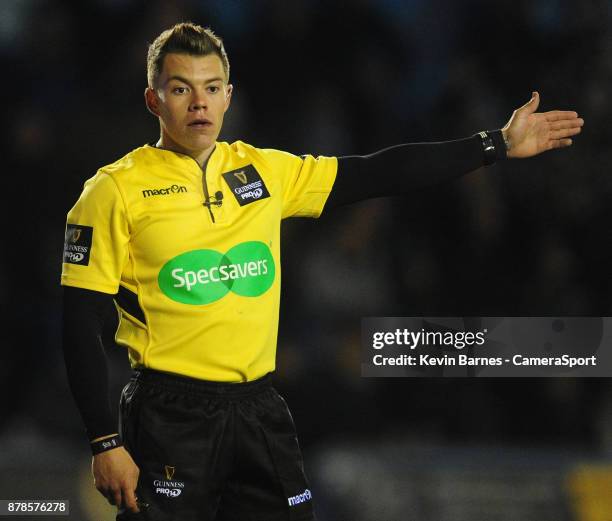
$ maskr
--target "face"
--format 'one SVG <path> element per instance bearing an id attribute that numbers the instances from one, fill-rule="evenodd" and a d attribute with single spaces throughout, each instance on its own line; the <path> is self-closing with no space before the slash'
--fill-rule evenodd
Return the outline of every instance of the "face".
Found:
<path id="1" fill-rule="evenodd" d="M 211 152 L 222 126 L 224 114 L 230 103 L 232 86 L 227 84 L 221 59 L 215 54 L 204 56 L 196 56 L 170 53 L 165 56 L 161 72 L 153 89 L 147 88 L 145 92 L 146 103 L 150 111 L 160 119 L 162 142 L 162 146 L 190 155 L 196 159 Z"/>

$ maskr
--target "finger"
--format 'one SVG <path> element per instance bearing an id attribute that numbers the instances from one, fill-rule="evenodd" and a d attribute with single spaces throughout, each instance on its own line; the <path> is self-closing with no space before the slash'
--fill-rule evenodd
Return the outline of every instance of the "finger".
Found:
<path id="1" fill-rule="evenodd" d="M 546 121 L 551 122 L 562 120 L 569 120 L 577 118 L 578 116 L 577 112 L 573 111 L 565 111 L 556 110 L 543 113 L 546 119 Z"/>
<path id="2" fill-rule="evenodd" d="M 556 131 L 552 131 L 550 134 L 551 139 L 556 140 L 573 136 L 579 134 L 581 131 L 581 127 L 576 127 L 578 128 L 561 129 L 563 130 Z"/>
<path id="3" fill-rule="evenodd" d="M 580 118 L 575 118 L 577 119 L 562 120 L 550 123 L 550 130 L 559 130 L 563 129 L 570 128 L 582 127 L 584 124 L 584 120 Z"/>
<path id="4" fill-rule="evenodd" d="M 120 487 L 119 489 L 113 490 L 111 494 L 111 496 L 113 500 L 112 504 L 118 507 L 118 508 L 122 506 L 122 493 Z"/>
<path id="5" fill-rule="evenodd" d="M 549 149 L 561 148 L 569 146 L 573 143 L 572 139 L 562 139 L 558 140 L 553 140 L 549 142 Z"/>
<path id="6" fill-rule="evenodd" d="M 127 486 L 123 488 L 124 506 L 133 512 L 140 512 L 137 504 L 137 500 L 135 492 L 132 487 Z"/>

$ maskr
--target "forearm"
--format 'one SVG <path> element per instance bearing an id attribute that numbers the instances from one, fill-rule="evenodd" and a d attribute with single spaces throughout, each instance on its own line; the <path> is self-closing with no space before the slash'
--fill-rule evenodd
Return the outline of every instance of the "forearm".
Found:
<path id="1" fill-rule="evenodd" d="M 330 208 L 376 197 L 403 195 L 421 187 L 430 186 L 454 179 L 485 165 L 486 160 L 481 136 L 476 135 L 464 139 L 440 142 L 403 144 L 390 147 L 366 156 L 344 156 L 338 158 L 338 174 L 326 206 Z M 505 159 L 505 148 L 501 131 L 489 131 L 495 146 L 495 159 Z"/>
<path id="2" fill-rule="evenodd" d="M 112 295 L 65 286 L 64 291 L 63 343 L 64 357 L 69 385 L 76 404 L 83 420 L 88 438 L 91 441 L 116 433 L 117 427 L 113 419 L 109 402 L 108 372 L 107 361 L 101 341 L 101 333 L 104 319 L 112 306 Z"/>

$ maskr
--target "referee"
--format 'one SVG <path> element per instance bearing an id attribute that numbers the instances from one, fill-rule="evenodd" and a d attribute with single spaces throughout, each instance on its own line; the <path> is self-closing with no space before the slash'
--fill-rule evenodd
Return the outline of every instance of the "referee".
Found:
<path id="1" fill-rule="evenodd" d="M 540 98 L 536 91 L 528 103 L 516 110 L 504 128 L 453 141 L 397 145 L 367 156 L 326 157 L 298 156 L 272 149 L 259 149 L 240 141 L 231 144 L 217 141 L 232 94 L 228 58 L 221 40 L 210 29 L 183 22 L 161 33 L 148 49 L 146 107 L 160 122 L 160 138 L 156 143 L 144 145 L 101 169 L 85 182 L 82 194 L 68 214 L 61 281 L 64 288 L 64 356 L 71 390 L 83 419 L 93 455 L 92 469 L 96 487 L 118 510 L 117 520 L 180 521 L 313 521 L 313 494 L 306 478 L 292 418 L 284 400 L 270 384 L 275 365 L 280 292 L 280 227 L 282 219 L 295 216 L 318 217 L 324 209 L 371 198 L 409 192 L 417 187 L 442 182 L 502 159 L 530 157 L 550 149 L 569 146 L 584 123 L 573 111 L 536 112 Z M 115 342 L 127 348 L 133 375 L 121 394 L 119 428 L 113 424 L 108 395 L 108 370 L 100 338 L 104 318 L 114 305 L 120 317 Z"/>

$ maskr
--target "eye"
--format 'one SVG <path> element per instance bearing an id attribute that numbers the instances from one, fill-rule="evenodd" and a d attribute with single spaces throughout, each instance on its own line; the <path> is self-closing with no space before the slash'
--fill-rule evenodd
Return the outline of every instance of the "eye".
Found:
<path id="1" fill-rule="evenodd" d="M 220 87 L 216 86 L 209 86 L 208 89 L 212 94 L 217 93 L 220 89 Z"/>
<path id="2" fill-rule="evenodd" d="M 172 92 L 175 94 L 184 94 L 188 91 L 187 87 L 176 87 L 172 89 Z"/>

